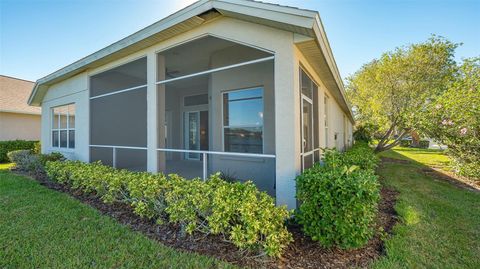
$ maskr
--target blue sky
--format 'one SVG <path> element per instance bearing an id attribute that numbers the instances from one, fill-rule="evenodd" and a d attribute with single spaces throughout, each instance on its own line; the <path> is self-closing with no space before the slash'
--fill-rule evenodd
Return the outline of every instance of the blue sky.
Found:
<path id="1" fill-rule="evenodd" d="M 104 47 L 168 15 L 195 1 L 192 0 L 12 0 L 0 0 L 0 74 L 31 80 L 36 80 L 56 70 Z M 353 73 L 365 63 L 396 47 L 425 40 L 432 34 L 444 36 L 454 42 L 462 42 L 463 46 L 457 50 L 457 58 L 480 56 L 480 0 L 307 0 L 268 0 L 280 4 L 300 7 L 319 11 L 340 71 L 343 77 Z"/>

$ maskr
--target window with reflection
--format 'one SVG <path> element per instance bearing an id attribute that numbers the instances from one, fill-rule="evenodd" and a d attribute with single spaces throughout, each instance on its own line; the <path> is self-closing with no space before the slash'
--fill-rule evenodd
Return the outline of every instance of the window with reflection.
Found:
<path id="1" fill-rule="evenodd" d="M 250 89 L 236 90 L 223 93 L 223 120 L 224 150 L 228 152 L 255 153 L 263 153 L 263 115 L 264 111 L 263 94 L 263 88 L 259 87 Z"/>
<path id="2" fill-rule="evenodd" d="M 66 105 L 52 108 L 52 113 L 51 146 L 55 148 L 68 148 L 72 149 L 75 148 L 75 105 L 73 104 Z"/>

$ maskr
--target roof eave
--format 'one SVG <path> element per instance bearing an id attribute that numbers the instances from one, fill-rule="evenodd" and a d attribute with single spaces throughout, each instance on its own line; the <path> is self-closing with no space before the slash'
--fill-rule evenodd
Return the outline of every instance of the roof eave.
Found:
<path id="1" fill-rule="evenodd" d="M 260 2 L 239 0 L 201 0 L 131 35 L 75 62 L 40 79 L 35 83 L 34 88 L 28 100 L 28 105 L 40 106 L 42 102 L 43 94 L 47 91 L 49 85 L 59 80 L 68 78 L 68 75 L 72 76 L 105 58 L 110 57 L 142 41 L 147 40 L 156 34 L 189 20 L 209 10 L 214 9 L 227 16 L 239 16 L 240 19 L 249 19 L 257 18 L 264 23 L 273 22 L 277 22 L 279 27 L 284 27 L 292 25 L 298 28 L 300 34 L 306 35 L 316 39 L 320 49 L 328 63 L 328 66 L 336 82 L 337 87 L 342 97 L 344 104 L 349 112 L 349 118 L 353 121 L 353 114 L 350 106 L 346 98 L 344 87 L 327 38 L 317 11 L 299 9 Z"/>
<path id="2" fill-rule="evenodd" d="M 344 103 L 348 111 L 348 116 L 353 124 L 355 122 L 352 109 L 350 104 L 348 101 L 344 87 L 343 81 L 342 79 L 332 51 L 318 12 L 316 13 L 315 20 L 315 24 L 312 26 L 316 36 L 317 42 L 319 42 L 320 48 L 322 52 L 326 58 L 329 65 L 329 68 L 336 82 L 336 84 L 341 95 Z"/>

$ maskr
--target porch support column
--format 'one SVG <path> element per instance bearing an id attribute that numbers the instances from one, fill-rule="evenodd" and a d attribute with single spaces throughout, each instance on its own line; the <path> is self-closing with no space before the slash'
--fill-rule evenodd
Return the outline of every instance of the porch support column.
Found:
<path id="1" fill-rule="evenodd" d="M 147 170 L 154 173 L 158 172 L 158 162 L 157 145 L 158 125 L 157 127 L 158 119 L 157 117 L 158 113 L 157 95 L 156 84 L 156 56 L 154 52 L 152 52 L 147 55 Z"/>
<path id="2" fill-rule="evenodd" d="M 296 208 L 296 187 L 295 178 L 300 171 L 300 98 L 298 81 L 299 73 L 298 69 L 299 65 L 295 58 L 293 47 L 290 44 L 275 54 L 275 132 L 276 166 L 276 197 L 277 205 L 287 205 L 290 210 Z"/>
<path id="3" fill-rule="evenodd" d="M 158 117 L 157 122 L 158 126 L 157 130 L 157 144 L 158 148 L 166 148 L 165 139 L 165 132 L 166 134 L 165 125 L 165 121 L 166 117 L 165 113 L 166 101 L 166 88 L 165 84 L 156 85 L 157 101 L 157 115 Z M 162 55 L 158 55 L 155 60 L 157 68 L 156 73 L 156 77 L 158 81 L 166 79 L 165 72 L 165 57 Z M 166 172 L 166 152 L 159 152 L 156 154 L 157 158 L 157 167 L 158 171 Z"/>

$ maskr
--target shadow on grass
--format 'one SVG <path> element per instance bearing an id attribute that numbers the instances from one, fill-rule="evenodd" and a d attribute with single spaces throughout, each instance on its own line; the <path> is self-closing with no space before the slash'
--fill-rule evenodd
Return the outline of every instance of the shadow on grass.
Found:
<path id="1" fill-rule="evenodd" d="M 380 153 L 379 156 L 382 160 L 383 163 L 399 163 L 412 164 L 418 168 L 419 172 L 430 177 L 435 180 L 439 180 L 447 182 L 455 186 L 456 187 L 476 192 L 480 192 L 480 187 L 477 182 L 471 181 L 464 182 L 457 176 L 452 173 L 449 173 L 433 166 L 420 162 L 398 152 L 412 152 L 417 153 L 423 155 L 438 155 L 443 153 L 443 150 L 426 149 L 404 148 L 397 148 L 394 150 L 389 150 L 389 151 Z M 438 161 L 441 168 L 445 163 L 441 161 Z"/>

